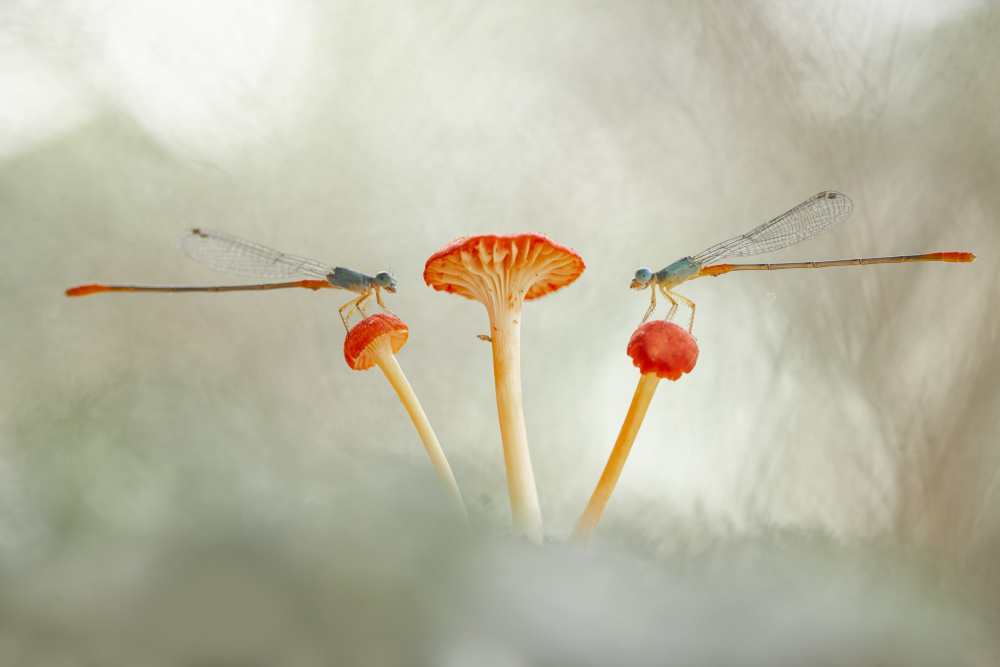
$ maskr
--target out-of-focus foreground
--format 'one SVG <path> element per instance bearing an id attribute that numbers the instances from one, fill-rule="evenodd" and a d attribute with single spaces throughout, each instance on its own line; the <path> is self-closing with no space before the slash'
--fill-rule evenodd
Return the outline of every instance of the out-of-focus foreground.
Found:
<path id="1" fill-rule="evenodd" d="M 614 2 L 310 2 L 306 0 L 44 3 L 11 0 L 0 15 L 0 356 L 0 664 L 473 664 L 1000 665 L 1000 345 L 1000 9 L 995 2 L 838 3 Z M 600 474 L 639 375 L 623 351 L 650 298 L 627 288 L 637 266 L 656 268 L 747 230 L 826 188 L 851 196 L 855 213 L 841 228 L 763 261 L 788 261 L 958 250 L 977 253 L 975 264 L 912 264 L 731 275 L 688 283 L 679 291 L 696 302 L 700 359 L 694 373 L 659 389 L 589 555 L 553 547 L 535 551 L 494 539 L 510 524 L 488 343 L 483 308 L 423 286 L 422 264 L 433 251 L 459 235 L 527 230 L 545 233 L 580 252 L 589 268 L 574 285 L 525 307 L 521 332 L 525 414 L 546 533 L 566 538 Z M 395 273 L 400 287 L 386 302 L 410 327 L 409 345 L 398 355 L 454 469 L 473 521 L 473 541 L 458 532 L 412 425 L 382 376 L 350 371 L 342 361 L 341 291 L 63 297 L 69 285 L 91 281 L 190 284 L 236 281 L 189 262 L 172 244 L 187 227 L 215 228 L 333 265 Z"/>

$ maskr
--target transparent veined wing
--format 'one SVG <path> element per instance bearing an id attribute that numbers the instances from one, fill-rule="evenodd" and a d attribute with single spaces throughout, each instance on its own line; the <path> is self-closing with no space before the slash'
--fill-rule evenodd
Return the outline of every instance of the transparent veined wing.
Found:
<path id="1" fill-rule="evenodd" d="M 209 268 L 236 275 L 261 278 L 284 278 L 299 274 L 324 279 L 332 272 L 333 268 L 306 258 L 286 254 L 226 233 L 197 228 L 188 231 L 178 239 L 178 247 L 191 258 Z"/>
<path id="2" fill-rule="evenodd" d="M 702 266 L 726 257 L 757 255 L 785 248 L 821 234 L 837 226 L 846 220 L 853 210 L 853 202 L 846 196 L 838 192 L 824 191 L 777 217 L 744 234 L 719 243 L 691 258 L 697 265 Z"/>

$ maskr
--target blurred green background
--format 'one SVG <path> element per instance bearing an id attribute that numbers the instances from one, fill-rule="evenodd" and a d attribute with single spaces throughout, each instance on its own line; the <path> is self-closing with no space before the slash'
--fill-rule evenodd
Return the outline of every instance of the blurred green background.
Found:
<path id="1" fill-rule="evenodd" d="M 687 618 L 708 646 L 723 632 L 734 655 L 689 646 L 677 664 L 833 664 L 858 633 L 825 617 L 856 619 L 880 584 L 888 587 L 885 618 L 897 623 L 861 658 L 892 664 L 999 664 L 988 628 L 1000 626 L 1000 88 L 1000 6 L 995 2 L 533 2 L 67 1 L 5 0 L 0 11 L 0 360 L 0 662 L 20 664 L 328 664 L 332 654 L 347 664 L 601 664 L 668 655 L 676 638 L 646 642 L 673 619 Z M 597 481 L 639 377 L 623 350 L 650 297 L 627 288 L 637 266 L 659 267 L 749 229 L 827 188 L 852 197 L 855 213 L 841 228 L 764 261 L 790 261 L 957 250 L 977 253 L 975 264 L 919 264 L 734 275 L 692 282 L 679 290 L 698 304 L 699 364 L 691 375 L 660 387 L 594 543 L 595 553 L 623 555 L 627 564 L 570 554 L 574 567 L 556 567 L 519 552 L 501 567 L 487 556 L 510 522 L 488 345 L 475 337 L 489 328 L 482 306 L 423 286 L 423 263 L 438 247 L 463 234 L 539 231 L 578 251 L 589 267 L 576 284 L 524 308 L 522 354 L 526 420 L 547 534 L 565 540 Z M 385 300 L 412 331 L 398 358 L 435 428 L 469 507 L 475 540 L 470 544 L 449 524 L 445 499 L 407 415 L 379 371 L 351 372 L 342 359 L 343 330 L 336 311 L 350 296 L 339 291 L 63 297 L 64 288 L 85 281 L 192 284 L 239 282 L 188 261 L 172 244 L 190 226 L 217 229 L 329 264 L 396 274 L 400 290 Z M 606 595 L 547 614 L 527 640 L 512 629 L 459 650 L 451 585 L 472 609 L 493 609 L 494 589 L 470 595 L 468 581 L 506 581 L 506 566 L 554 584 L 545 601 L 572 598 L 599 570 L 670 573 L 667 583 L 628 586 L 609 576 Z M 777 579 L 798 620 L 803 599 L 824 611 L 795 631 L 807 653 L 781 653 L 784 634 L 733 630 L 783 624 L 758 611 L 776 600 L 771 587 L 741 593 L 736 612 L 691 617 L 673 593 L 693 587 L 699 600 L 733 600 L 718 573 L 741 582 Z M 618 653 L 588 652 L 615 595 L 623 609 L 646 597 L 675 600 L 677 608 L 651 608 Z M 536 609 L 543 582 L 516 603 Z M 814 601 L 833 589 L 851 591 L 829 605 Z"/>

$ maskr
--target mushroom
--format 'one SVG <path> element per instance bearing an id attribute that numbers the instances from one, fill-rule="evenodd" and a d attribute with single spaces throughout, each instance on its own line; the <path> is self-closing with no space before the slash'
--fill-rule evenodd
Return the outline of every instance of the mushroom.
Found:
<path id="1" fill-rule="evenodd" d="M 654 320 L 641 325 L 631 336 L 626 351 L 642 374 L 622 427 L 601 477 L 570 538 L 571 542 L 584 546 L 589 544 L 617 482 L 625 462 L 660 379 L 664 378 L 675 381 L 694 368 L 699 352 L 695 338 L 682 326 L 663 320 Z"/>
<path id="2" fill-rule="evenodd" d="M 424 281 L 434 289 L 457 294 L 484 304 L 490 321 L 489 339 L 492 344 L 497 404 L 510 499 L 513 534 L 539 544 L 542 540 L 542 521 L 528 447 L 523 413 L 520 368 L 520 324 L 523 301 L 538 298 L 572 283 L 585 270 L 584 262 L 578 254 L 542 234 L 523 233 L 508 235 L 485 235 L 459 238 L 434 253 L 425 264 Z"/>
<path id="3" fill-rule="evenodd" d="M 443 487 L 458 509 L 467 526 L 468 520 L 465 506 L 452 471 L 429 422 L 394 355 L 407 342 L 408 328 L 404 322 L 396 316 L 385 313 L 377 313 L 366 318 L 350 329 L 345 339 L 344 352 L 346 362 L 354 370 L 362 371 L 378 365 L 396 392 L 418 432 Z"/>

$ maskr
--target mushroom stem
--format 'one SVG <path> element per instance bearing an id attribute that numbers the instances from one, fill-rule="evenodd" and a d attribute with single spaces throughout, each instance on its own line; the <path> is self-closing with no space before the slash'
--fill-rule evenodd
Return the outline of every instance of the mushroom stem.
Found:
<path id="1" fill-rule="evenodd" d="M 641 376 L 625 419 L 611 454 L 600 479 L 570 538 L 572 543 L 582 546 L 588 546 L 619 478 L 626 459 L 629 453 L 660 379 L 654 372 Z"/>
<path id="2" fill-rule="evenodd" d="M 503 309 L 495 315 L 491 308 L 491 331 L 497 405 L 510 500 L 513 536 L 525 537 L 534 543 L 541 544 L 543 535 L 541 512 L 531 463 L 523 410 L 520 365 L 520 341 L 519 312 L 509 312 Z"/>
<path id="3" fill-rule="evenodd" d="M 435 434 L 417 398 L 396 359 L 387 336 L 381 336 L 369 345 L 369 349 L 375 361 L 393 387 L 415 426 L 441 483 L 459 511 L 464 523 L 468 526 L 467 512 L 454 476 Z"/>
<path id="4" fill-rule="evenodd" d="M 584 263 L 578 254 L 543 235 L 524 233 L 511 235 L 482 235 L 457 239 L 433 254 L 425 263 L 424 281 L 435 289 L 453 293 L 480 302 L 487 310 L 491 327 L 489 338 L 492 342 L 496 396 L 510 500 L 513 535 L 541 545 L 543 535 L 541 514 L 530 461 L 523 411 L 520 369 L 520 321 L 523 302 L 539 298 L 572 283 L 584 270 Z"/>

